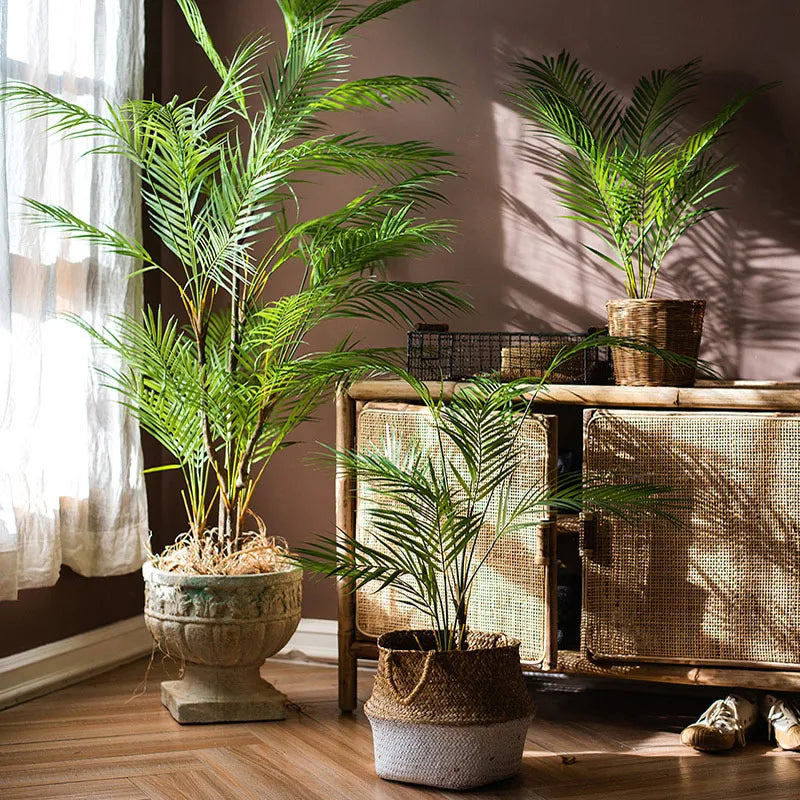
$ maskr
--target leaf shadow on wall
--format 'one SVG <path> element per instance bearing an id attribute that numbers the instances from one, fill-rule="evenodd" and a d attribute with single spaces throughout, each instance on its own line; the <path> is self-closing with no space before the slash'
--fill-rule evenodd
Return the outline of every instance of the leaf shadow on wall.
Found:
<path id="1" fill-rule="evenodd" d="M 534 306 L 545 306 L 550 315 L 554 314 L 572 329 L 579 330 L 603 324 L 603 306 L 590 307 L 583 278 L 570 297 L 566 297 L 553 291 L 540 282 L 509 271 L 506 277 L 511 296 L 528 297 L 535 302 Z M 597 268 L 581 243 L 557 231 L 541 214 L 510 191 L 503 188 L 501 194 L 503 214 L 512 218 L 516 224 L 524 224 L 539 238 L 545 238 L 552 244 L 555 251 L 566 255 L 568 262 L 576 265 L 587 277 Z M 505 308 L 509 319 L 520 330 L 552 329 L 553 325 L 543 321 L 541 312 L 534 314 L 527 310 L 529 304 L 517 302 L 506 302 Z"/>
<path id="2" fill-rule="evenodd" d="M 762 375 L 786 381 L 800 378 L 800 359 L 795 355 L 800 347 L 800 230 L 800 198 L 796 188 L 800 179 L 800 157 L 792 145 L 775 89 L 753 101 L 721 143 L 730 153 L 730 161 L 739 165 L 731 177 L 731 188 L 720 195 L 724 210 L 691 231 L 677 250 L 677 257 L 664 269 L 670 291 L 682 297 L 705 297 L 708 301 L 705 323 L 705 357 L 717 365 L 724 376 L 749 377 L 756 368 Z M 711 108 L 719 107 L 741 87 L 755 84 L 753 76 L 729 73 L 706 75 Z M 758 367 L 752 363 L 755 353 L 762 363 Z"/>
<path id="3" fill-rule="evenodd" d="M 750 349 L 768 351 L 768 368 L 774 379 L 789 380 L 800 377 L 800 365 L 794 356 L 800 342 L 797 311 L 800 300 L 800 289 L 796 281 L 796 268 L 783 260 L 796 253 L 748 228 L 737 226 L 734 221 L 722 217 L 709 221 L 692 233 L 690 247 L 682 248 L 680 257 L 671 264 L 668 284 L 677 296 L 706 298 L 708 302 L 704 323 L 704 358 L 716 365 L 723 376 L 734 378 L 749 373 L 747 356 Z"/>

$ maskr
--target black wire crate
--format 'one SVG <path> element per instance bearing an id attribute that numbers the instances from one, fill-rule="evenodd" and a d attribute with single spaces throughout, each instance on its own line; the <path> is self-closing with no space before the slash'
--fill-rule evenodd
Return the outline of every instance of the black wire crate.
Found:
<path id="1" fill-rule="evenodd" d="M 568 332 L 537 333 L 497 332 L 451 332 L 442 326 L 422 327 L 408 333 L 407 364 L 410 373 L 421 380 L 463 380 L 482 374 L 491 374 L 506 380 L 527 377 L 540 377 L 560 350 L 585 339 L 588 333 Z M 562 364 L 549 377 L 549 383 L 592 384 L 610 383 L 611 369 L 608 348 L 588 348 Z"/>

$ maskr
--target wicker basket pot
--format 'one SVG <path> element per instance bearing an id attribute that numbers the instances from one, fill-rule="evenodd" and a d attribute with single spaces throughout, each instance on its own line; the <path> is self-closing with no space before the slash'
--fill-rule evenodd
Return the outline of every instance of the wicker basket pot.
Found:
<path id="1" fill-rule="evenodd" d="M 191 723 L 281 719 L 285 717 L 285 696 L 260 677 L 259 669 L 266 659 L 276 653 L 289 641 L 301 618 L 302 570 L 296 567 L 280 572 L 234 576 L 190 575 L 159 570 L 149 562 L 143 566 L 145 586 L 145 622 L 160 649 L 183 665 L 183 679 L 161 683 L 162 702 L 179 723 Z"/>
<path id="2" fill-rule="evenodd" d="M 609 335 L 635 338 L 680 355 L 697 359 L 702 334 L 705 300 L 634 299 L 608 300 L 607 305 Z M 623 348 L 613 348 L 612 355 L 615 380 L 618 385 L 647 386 L 690 386 L 694 383 L 695 367 L 671 364 L 654 354 Z"/>
<path id="3" fill-rule="evenodd" d="M 469 633 L 467 650 L 441 652 L 435 650 L 432 631 L 394 631 L 378 638 L 379 660 L 373 692 L 364 708 L 373 730 L 376 772 L 382 778 L 449 789 L 465 789 L 480 786 L 510 777 L 519 771 L 528 726 L 535 713 L 535 707 L 527 691 L 520 665 L 519 642 L 498 634 Z"/>

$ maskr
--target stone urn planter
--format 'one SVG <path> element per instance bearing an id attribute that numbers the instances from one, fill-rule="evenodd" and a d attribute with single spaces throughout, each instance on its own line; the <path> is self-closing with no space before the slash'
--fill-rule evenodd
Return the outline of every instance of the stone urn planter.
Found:
<path id="1" fill-rule="evenodd" d="M 382 635 L 378 640 L 379 660 L 373 692 L 364 708 L 373 732 L 376 773 L 382 778 L 458 790 L 481 786 L 513 776 L 520 770 L 527 728 L 536 710 L 524 681 L 519 658 L 519 642 L 497 634 L 469 633 L 467 650 L 435 651 L 432 631 L 396 631 Z"/>
<path id="2" fill-rule="evenodd" d="M 184 669 L 182 679 L 163 682 L 161 686 L 162 702 L 179 723 L 273 720 L 285 718 L 285 696 L 260 677 L 259 670 L 264 661 L 284 647 L 295 631 L 301 617 L 302 571 L 299 567 L 272 573 L 230 576 L 190 575 L 158 570 L 149 562 L 143 566 L 145 585 L 145 622 L 161 651 L 180 662 Z"/>

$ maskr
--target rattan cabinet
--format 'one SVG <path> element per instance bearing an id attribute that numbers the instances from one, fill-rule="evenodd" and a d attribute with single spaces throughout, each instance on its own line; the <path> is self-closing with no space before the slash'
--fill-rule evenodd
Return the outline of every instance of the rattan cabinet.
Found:
<path id="1" fill-rule="evenodd" d="M 521 640 L 526 670 L 573 675 L 800 691 L 800 384 L 709 383 L 688 389 L 559 385 L 539 398 L 542 412 L 534 415 L 525 430 L 526 468 L 516 479 L 519 487 L 553 479 L 558 451 L 558 419 L 554 409 L 583 409 L 582 441 L 584 473 L 588 478 L 620 483 L 645 482 L 669 485 L 682 501 L 673 511 L 676 522 L 659 518 L 546 521 L 534 532 L 503 544 L 475 595 L 476 627 L 505 631 Z M 385 430 L 425 442 L 431 431 L 426 414 L 407 385 L 391 380 L 358 383 L 337 400 L 337 438 L 340 448 L 377 443 Z M 419 624 L 388 591 L 353 593 L 347 582 L 339 583 L 339 641 L 340 707 L 354 709 L 357 660 L 377 658 L 376 637 L 385 630 Z M 557 651 L 556 574 L 566 555 L 558 550 L 564 542 L 574 544 L 582 574 L 580 646 Z M 342 474 L 337 477 L 337 522 L 344 548 L 354 538 L 370 537 L 364 518 L 369 497 Z M 430 388 L 450 396 L 459 386 L 451 383 Z"/>

